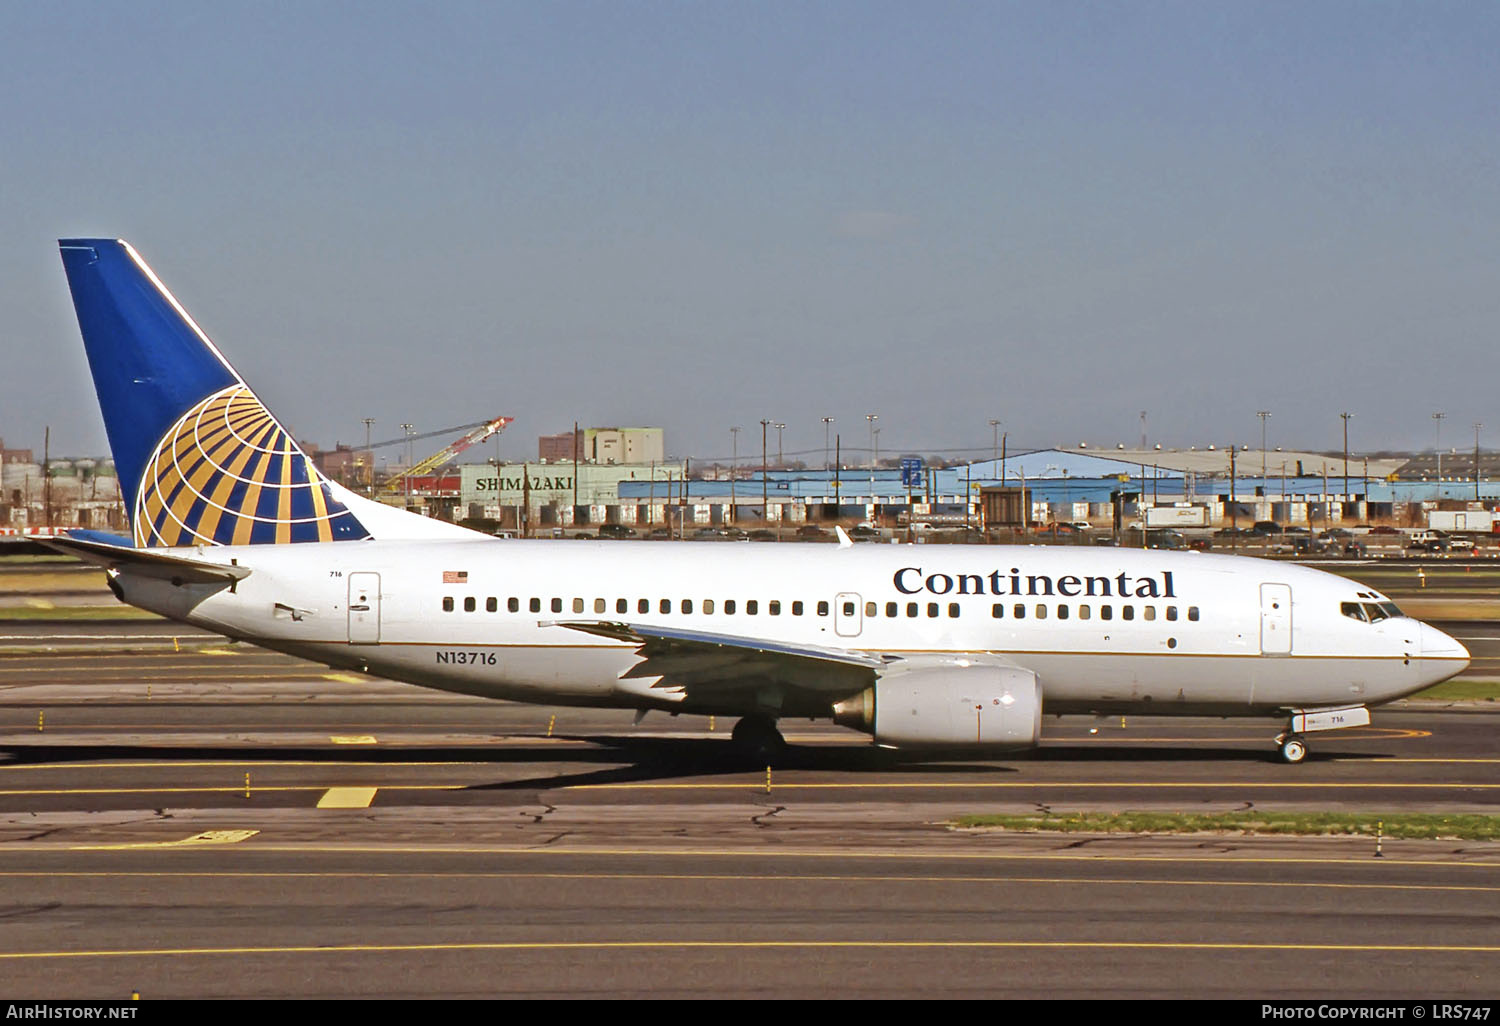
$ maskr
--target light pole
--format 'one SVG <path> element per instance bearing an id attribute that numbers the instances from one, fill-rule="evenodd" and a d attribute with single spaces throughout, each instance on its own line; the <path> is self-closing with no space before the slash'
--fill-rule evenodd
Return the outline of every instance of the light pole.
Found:
<path id="1" fill-rule="evenodd" d="M 1483 426 L 1481 422 L 1476 421 L 1473 425 L 1475 433 L 1474 468 L 1475 496 L 1477 502 L 1480 498 L 1480 488 L 1479 484 L 1481 463 L 1480 458 L 1480 446 L 1479 441 L 1480 431 Z"/>
<path id="2" fill-rule="evenodd" d="M 737 443 L 738 435 L 741 429 L 738 425 L 730 428 L 732 436 L 733 452 L 731 464 L 731 489 L 730 520 L 731 524 L 736 522 L 737 518 L 736 486 L 737 466 Z"/>
<path id="3" fill-rule="evenodd" d="M 1340 415 L 1343 422 L 1344 474 L 1344 501 L 1348 502 L 1349 488 L 1349 475 L 1348 460 L 1349 456 L 1348 439 L 1348 423 L 1353 414 L 1343 411 Z"/>
<path id="4" fill-rule="evenodd" d="M 405 423 L 401 425 L 406 438 L 406 466 L 404 474 L 406 505 L 410 505 L 411 490 L 412 484 L 410 471 L 412 466 L 412 460 L 411 437 L 414 425 L 410 423 Z"/>
<path id="5" fill-rule="evenodd" d="M 373 455 L 371 449 L 371 428 L 376 419 L 367 417 L 362 419 L 366 429 L 366 445 L 364 459 L 367 464 L 367 495 L 373 498 Z"/>
<path id="6" fill-rule="evenodd" d="M 872 413 L 866 415 L 870 434 L 870 451 L 871 455 L 869 466 L 869 492 L 871 517 L 873 521 L 875 508 L 874 497 L 874 476 L 875 472 L 874 455 L 874 423 L 878 419 L 878 415 Z"/>
<path id="7" fill-rule="evenodd" d="M 768 511 L 767 454 L 767 431 L 771 421 L 763 418 L 760 422 L 762 429 L 762 460 L 761 473 L 763 489 L 762 516 L 763 523 L 769 521 Z"/>
<path id="8" fill-rule="evenodd" d="M 825 427 L 825 471 L 831 470 L 830 455 L 830 427 L 836 418 L 830 417 L 822 417 L 822 422 Z"/>
<path id="9" fill-rule="evenodd" d="M 1445 412 L 1433 412 L 1432 417 L 1435 423 L 1436 438 L 1435 443 L 1435 448 L 1437 459 L 1437 496 L 1441 498 L 1441 483 L 1442 479 L 1441 472 L 1441 421 L 1447 417 Z"/>
<path id="10" fill-rule="evenodd" d="M 1267 474 L 1266 459 L 1266 422 L 1271 415 L 1270 411 L 1262 410 L 1256 412 L 1262 423 L 1262 479 L 1263 485 Z"/>
<path id="11" fill-rule="evenodd" d="M 998 419 L 991 419 L 987 422 L 992 427 L 993 443 L 992 457 L 994 461 L 999 461 L 999 427 L 1003 422 Z"/>
<path id="12" fill-rule="evenodd" d="M 783 431 L 786 426 L 785 423 L 778 422 L 773 425 L 778 432 L 778 469 L 784 469 L 783 443 Z"/>

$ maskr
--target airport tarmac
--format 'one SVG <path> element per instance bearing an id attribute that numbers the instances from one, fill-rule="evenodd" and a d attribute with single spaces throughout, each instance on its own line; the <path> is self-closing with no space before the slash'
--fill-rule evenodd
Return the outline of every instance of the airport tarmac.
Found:
<path id="1" fill-rule="evenodd" d="M 950 822 L 961 813 L 1084 809 L 1494 811 L 1500 799 L 1499 713 L 1480 705 L 1378 709 L 1372 727 L 1314 737 L 1302 766 L 1276 763 L 1268 721 L 1049 718 L 1041 750 L 1001 759 L 930 761 L 879 753 L 860 735 L 823 723 L 785 723 L 791 757 L 769 774 L 724 759 L 730 722 L 652 713 L 637 727 L 628 712 L 541 708 L 467 699 L 362 677 L 155 623 L 5 624 L 0 641 L 0 975 L 15 993 L 39 996 L 652 996 L 1495 997 L 1500 952 L 1500 843 L 1385 841 L 1378 858 L 1369 838 L 1133 837 L 956 830 Z M 1457 625 L 1477 654 L 1500 652 L 1497 624 Z"/>

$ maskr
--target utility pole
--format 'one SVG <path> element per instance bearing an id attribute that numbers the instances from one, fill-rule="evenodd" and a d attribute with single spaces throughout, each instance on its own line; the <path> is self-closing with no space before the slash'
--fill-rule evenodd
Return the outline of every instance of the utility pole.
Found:
<path id="1" fill-rule="evenodd" d="M 1229 495 L 1232 522 L 1231 527 L 1237 531 L 1236 475 L 1237 446 L 1231 443 L 1230 450 L 1230 478 L 1231 487 Z M 1237 535 L 1232 535 L 1235 539 L 1237 545 Z"/>
<path id="2" fill-rule="evenodd" d="M 830 457 L 830 445 L 829 441 L 830 427 L 836 418 L 830 417 L 821 418 L 825 428 L 825 471 L 831 470 Z"/>
<path id="3" fill-rule="evenodd" d="M 1147 410 L 1140 411 L 1141 433 L 1141 449 L 1144 450 L 1147 448 Z"/>
<path id="4" fill-rule="evenodd" d="M 869 496 L 870 518 L 873 522 L 875 510 L 874 493 L 875 459 L 875 446 L 874 423 L 878 419 L 878 415 L 872 413 L 865 415 L 869 426 L 870 440 L 869 487 Z"/>

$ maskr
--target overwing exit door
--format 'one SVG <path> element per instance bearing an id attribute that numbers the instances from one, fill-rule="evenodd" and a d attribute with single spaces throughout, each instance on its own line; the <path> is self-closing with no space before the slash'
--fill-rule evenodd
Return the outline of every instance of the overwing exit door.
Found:
<path id="1" fill-rule="evenodd" d="M 378 644 L 380 640 L 380 574 L 372 572 L 354 572 L 348 576 L 348 639 L 350 644 Z"/>

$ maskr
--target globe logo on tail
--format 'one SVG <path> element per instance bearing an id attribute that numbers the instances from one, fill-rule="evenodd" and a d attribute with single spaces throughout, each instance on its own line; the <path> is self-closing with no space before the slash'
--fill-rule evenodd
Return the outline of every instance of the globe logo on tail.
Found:
<path id="1" fill-rule="evenodd" d="M 249 388 L 237 382 L 203 399 L 184 414 L 159 442 L 143 473 L 132 517 L 135 544 L 140 547 L 168 546 L 270 544 L 360 539 L 371 536 L 350 511 L 333 497 L 328 482 Z"/>

